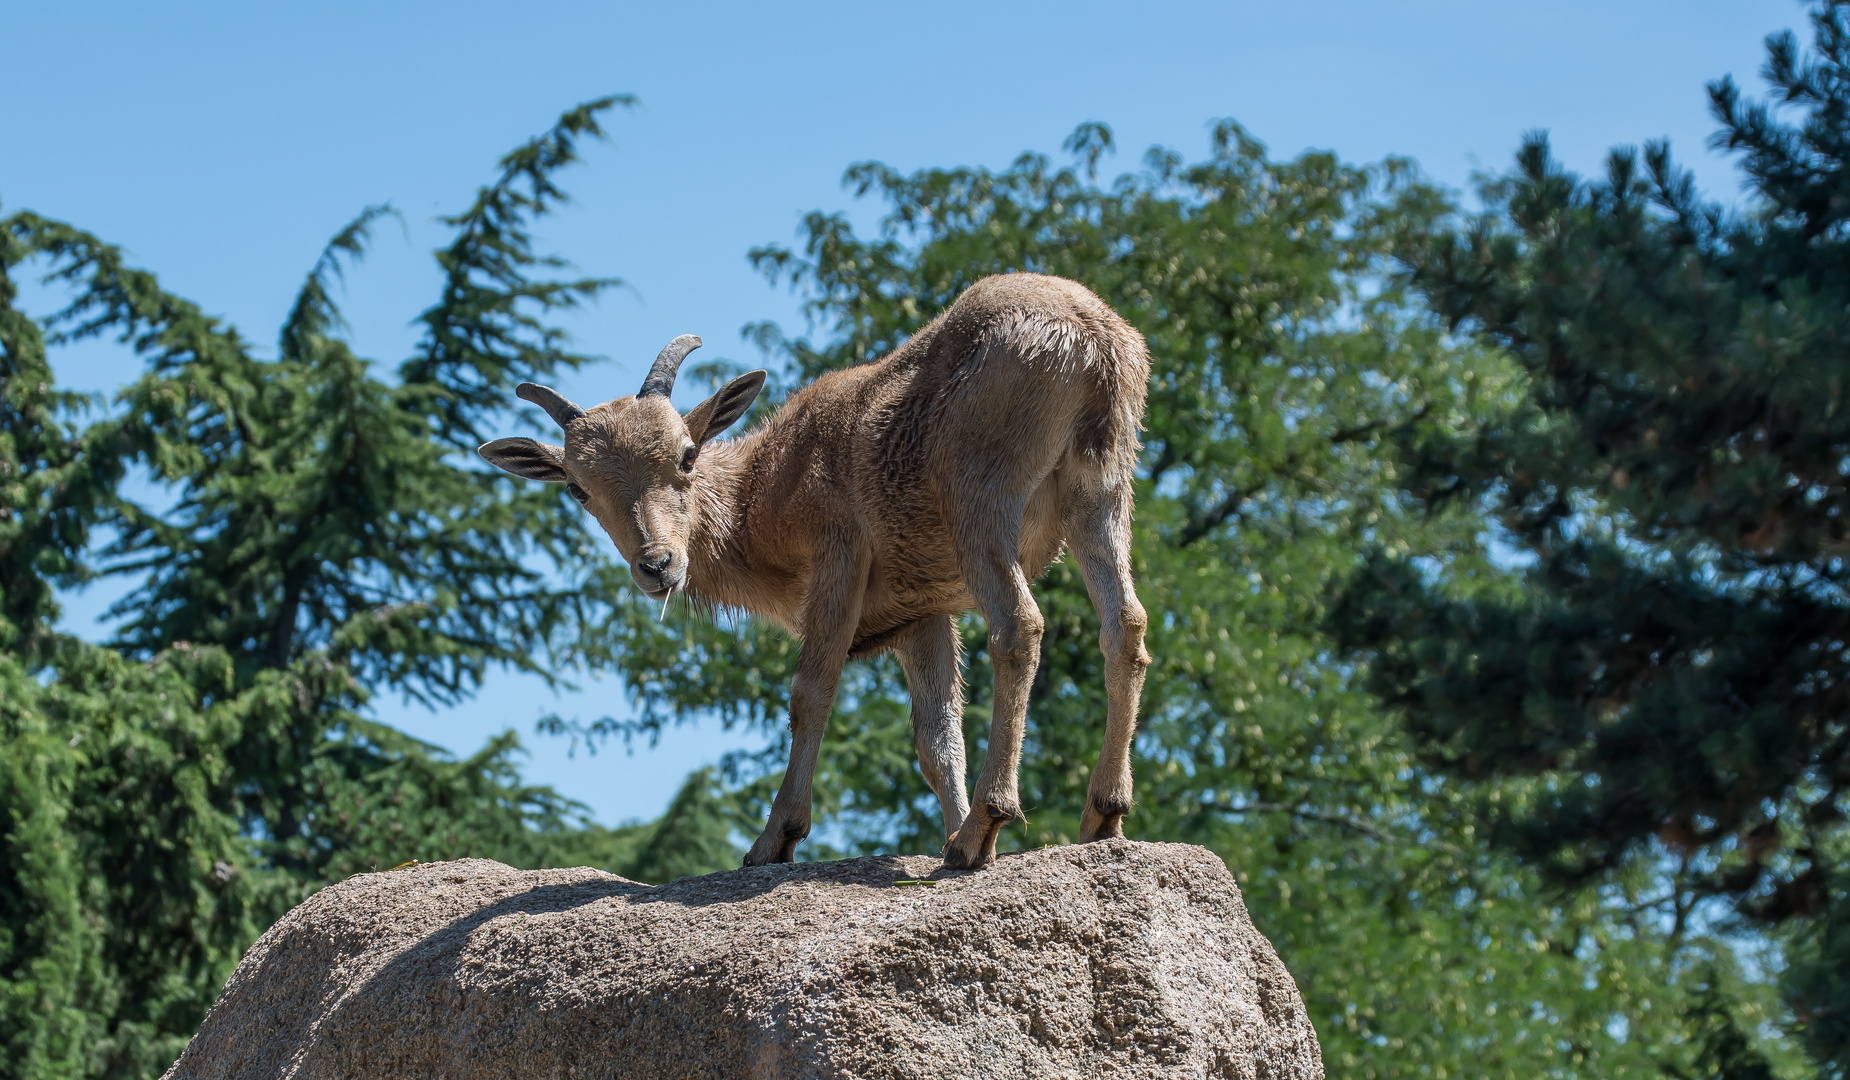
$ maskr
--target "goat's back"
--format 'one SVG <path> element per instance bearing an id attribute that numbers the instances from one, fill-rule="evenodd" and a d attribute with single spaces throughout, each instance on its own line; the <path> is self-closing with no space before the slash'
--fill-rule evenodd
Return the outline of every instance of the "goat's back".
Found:
<path id="1" fill-rule="evenodd" d="M 1135 465 L 1150 364 L 1142 336 L 1083 285 L 1057 277 L 1019 273 L 987 277 L 972 286 L 945 312 L 884 362 L 893 369 L 882 381 L 891 404 L 870 410 L 884 454 L 883 468 L 903 473 L 920 470 L 918 478 L 938 487 L 965 482 L 1035 484 L 1064 460 L 1093 469 L 1106 485 L 1128 480 Z"/>
<path id="2" fill-rule="evenodd" d="M 946 312 L 867 372 L 854 442 L 855 503 L 895 597 L 909 596 L 930 607 L 967 605 L 951 536 L 961 528 L 991 535 L 1004 528 L 1020 535 L 1022 561 L 1032 575 L 1058 554 L 1060 508 L 1049 499 L 1056 487 L 1097 491 L 1128 482 L 1136 464 L 1149 364 L 1142 336 L 1085 287 L 1064 279 L 1025 273 L 989 277 L 970 287 Z M 1057 469 L 1062 475 L 1058 485 L 1048 483 Z"/>

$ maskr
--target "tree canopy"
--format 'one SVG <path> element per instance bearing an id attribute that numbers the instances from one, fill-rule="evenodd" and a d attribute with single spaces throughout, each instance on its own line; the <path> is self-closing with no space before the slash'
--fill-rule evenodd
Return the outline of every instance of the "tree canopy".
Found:
<path id="1" fill-rule="evenodd" d="M 1662 917 L 1680 934 L 1711 899 L 1778 937 L 1789 961 L 1782 987 L 1809 1045 L 1836 1070 L 1850 1069 L 1850 839 L 1844 825 L 1850 766 L 1846 509 L 1850 507 L 1850 419 L 1844 412 L 1845 347 L 1850 340 L 1850 203 L 1844 197 L 1850 129 L 1850 7 L 1832 3 L 1813 14 L 1817 49 L 1807 56 L 1790 33 L 1768 39 L 1773 105 L 1746 102 L 1730 79 L 1709 86 L 1721 148 L 1740 157 L 1751 198 L 1738 209 L 1703 201 L 1663 144 L 1614 151 L 1603 178 L 1581 181 L 1552 160 L 1544 137 L 1529 138 L 1513 172 L 1486 185 L 1484 211 L 1455 228 L 1409 231 L 1401 250 L 1411 281 L 1448 325 L 1498 345 L 1523 368 L 1527 388 L 1519 408 L 1444 433 L 1402 439 L 1403 487 L 1415 506 L 1478 505 L 1522 568 L 1515 591 L 1458 589 L 1450 571 L 1378 557 L 1347 600 L 1347 638 L 1370 658 L 1371 686 L 1403 710 L 1426 763 L 1454 778 L 1519 778 L 1519 793 L 1489 813 L 1492 839 L 1566 883 L 1593 883 L 1647 867 L 1663 879 Z"/>

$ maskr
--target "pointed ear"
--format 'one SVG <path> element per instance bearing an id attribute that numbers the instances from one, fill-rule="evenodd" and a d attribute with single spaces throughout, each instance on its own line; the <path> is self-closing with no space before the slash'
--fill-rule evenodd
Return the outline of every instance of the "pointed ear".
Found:
<path id="1" fill-rule="evenodd" d="M 563 453 L 562 448 L 544 444 L 529 438 L 518 437 L 495 440 L 478 447 L 478 454 L 490 463 L 507 472 L 525 478 L 548 482 L 566 482 L 569 478 L 562 465 Z"/>
<path id="2" fill-rule="evenodd" d="M 760 391 L 767 377 L 767 371 L 757 370 L 739 376 L 728 382 L 713 396 L 693 409 L 684 419 L 690 435 L 698 444 L 703 444 L 726 429 L 747 411 Z"/>

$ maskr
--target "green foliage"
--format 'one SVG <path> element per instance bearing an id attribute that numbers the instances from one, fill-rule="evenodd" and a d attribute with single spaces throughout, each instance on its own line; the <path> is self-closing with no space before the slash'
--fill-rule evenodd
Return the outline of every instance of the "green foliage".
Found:
<path id="1" fill-rule="evenodd" d="M 83 583 L 91 574 L 81 557 L 100 508 L 122 475 L 123 466 L 104 441 L 84 439 L 68 418 L 84 402 L 82 395 L 55 389 L 42 327 L 14 306 L 17 290 L 12 268 L 43 252 L 55 257 L 65 255 L 82 234 L 23 212 L 0 220 L 0 649 L 33 658 L 48 647 L 47 629 L 55 615 L 54 589 Z"/>
<path id="2" fill-rule="evenodd" d="M 235 739 L 235 722 L 224 711 L 201 708 L 196 686 L 224 679 L 227 659 L 220 653 L 177 649 L 146 665 L 127 660 L 114 652 L 65 642 L 55 660 L 59 678 L 43 686 L 11 658 L 0 658 L 0 730 L 8 746 L 0 789 L 0 821 L 6 822 L 4 872 L 6 948 L 1 951 L 7 1007 L 0 1020 L 18 1076 L 158 1073 L 174 1058 L 268 910 L 276 910 L 278 882 L 255 863 L 236 817 L 223 811 L 227 745 Z"/>
<path id="3" fill-rule="evenodd" d="M 323 882 L 408 861 L 483 856 L 526 866 L 588 863 L 664 875 L 713 868 L 709 793 L 691 785 L 670 824 L 609 830 L 586 823 L 581 806 L 519 778 L 511 732 L 461 761 L 366 718 L 366 701 L 381 690 L 441 704 L 472 692 L 491 665 L 550 675 L 549 648 L 576 640 L 575 623 L 604 609 L 572 575 L 595 561 L 575 506 L 455 458 L 507 403 L 511 384 L 585 362 L 545 317 L 609 286 L 609 280 L 545 281 L 529 275 L 561 264 L 532 250 L 529 223 L 565 199 L 555 180 L 614 97 L 569 111 L 554 129 L 503 159 L 500 174 L 452 224 L 457 239 L 437 255 L 446 277 L 442 301 L 424 314 L 425 339 L 391 382 L 347 346 L 333 288 L 387 208 L 373 207 L 336 234 L 306 280 L 270 359 L 86 232 L 24 212 L 0 220 L 0 761 L 0 1078 L 154 1076 L 176 1058 L 243 950 L 263 927 Z M 147 359 L 146 370 L 99 420 L 80 422 L 84 399 L 53 387 L 46 345 L 109 333 Z M 104 574 L 131 574 L 140 584 L 113 612 L 126 618 L 108 648 L 56 635 L 54 590 Z M 29 264 L 72 291 L 70 306 L 40 321 L 17 309 L 12 275 Z M 164 506 L 141 506 L 123 496 L 119 481 L 136 464 L 162 486 Z M 683 851 L 665 839 L 684 826 L 701 841 Z"/>
<path id="4" fill-rule="evenodd" d="M 1787 1017 L 1831 1075 L 1850 1073 L 1850 837 L 1843 824 L 1850 805 L 1850 560 L 1845 342 L 1850 340 L 1850 203 L 1843 198 L 1850 99 L 1850 6 L 1832 2 L 1815 11 L 1817 53 L 1804 57 L 1790 33 L 1769 39 L 1768 79 L 1796 124 L 1742 98 L 1728 79 L 1709 87 L 1722 147 L 1740 154 L 1751 199 L 1738 213 L 1702 201 L 1663 143 L 1613 152 L 1602 180 L 1583 181 L 1562 170 L 1539 135 L 1525 142 L 1514 172 L 1484 187 L 1485 212 L 1467 221 L 1409 228 L 1400 247 L 1410 279 L 1447 323 L 1504 347 L 1526 375 L 1520 405 L 1451 431 L 1411 431 L 1402 442 L 1402 487 L 1415 507 L 1480 506 L 1520 567 L 1519 588 L 1486 592 L 1444 567 L 1383 556 L 1355 583 L 1339 620 L 1348 644 L 1371 659 L 1371 686 L 1403 709 L 1424 761 L 1447 776 L 1502 784 L 1512 797 L 1486 805 L 1492 838 L 1560 881 L 1577 886 L 1640 877 L 1660 880 L 1656 909 L 1677 934 L 1708 906 L 1711 919 L 1732 908 L 1749 932 L 1769 932 L 1787 946 Z M 1765 1075 L 1747 1058 L 1717 1050 L 1721 1075 Z"/>

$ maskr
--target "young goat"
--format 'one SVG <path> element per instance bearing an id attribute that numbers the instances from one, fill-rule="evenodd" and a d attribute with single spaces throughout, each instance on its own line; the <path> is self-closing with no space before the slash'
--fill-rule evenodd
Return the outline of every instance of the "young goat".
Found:
<path id="1" fill-rule="evenodd" d="M 1131 578 L 1132 479 L 1149 367 L 1144 339 L 1096 296 L 1071 280 L 1023 273 L 986 277 L 887 358 L 824 376 L 798 393 L 764 425 L 735 441 L 712 441 L 747 410 L 764 383 L 763 370 L 738 376 L 683 418 L 668 401 L 678 367 L 701 339 L 685 334 L 664 348 L 638 393 L 584 411 L 548 388 L 522 383 L 516 394 L 543 407 L 564 430 L 563 448 L 519 437 L 492 441 L 478 451 L 487 461 L 519 477 L 563 483 L 612 537 L 645 594 L 664 603 L 674 592 L 772 619 L 803 641 L 790 699 L 791 759 L 764 831 L 745 858 L 746 866 L 787 861 L 810 829 L 813 772 L 842 667 L 849 658 L 895 650 L 906 675 L 920 769 L 941 802 L 948 867 L 989 866 L 1001 827 L 1019 816 L 1018 772 L 1026 709 L 1044 625 L 1028 583 L 1070 547 L 1101 620 L 1108 696 L 1105 745 L 1090 782 L 1081 840 L 1122 835 L 1121 820 L 1133 803 L 1129 756 L 1147 657 L 1143 643 L 1146 619 Z M 993 722 L 972 811 L 966 800 L 958 614 L 975 608 L 987 618 L 994 675 Z"/>

